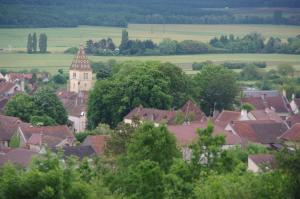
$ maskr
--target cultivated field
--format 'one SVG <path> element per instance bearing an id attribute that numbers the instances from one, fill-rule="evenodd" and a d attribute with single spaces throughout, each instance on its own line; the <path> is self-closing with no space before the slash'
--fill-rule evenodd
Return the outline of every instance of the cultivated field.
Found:
<path id="1" fill-rule="evenodd" d="M 206 42 L 216 36 L 233 34 L 239 37 L 251 32 L 258 32 L 267 37 L 274 36 L 282 39 L 286 39 L 300 34 L 300 26 L 272 25 L 162 25 L 140 24 L 130 24 L 128 28 L 130 38 L 135 39 L 151 39 L 157 42 L 161 41 L 164 38 L 171 38 L 179 41 L 188 39 L 204 41 Z M 82 26 L 74 28 L 21 28 L 15 29 L 0 28 L 0 48 L 15 50 L 25 51 L 26 46 L 27 34 L 35 32 L 38 34 L 42 33 L 46 33 L 48 37 L 48 49 L 52 52 L 61 52 L 69 47 L 78 46 L 81 42 L 85 42 L 89 39 L 98 40 L 108 37 L 112 38 L 116 44 L 119 44 L 121 35 L 122 28 L 110 27 L 101 27 Z"/>
<path id="2" fill-rule="evenodd" d="M 191 64 L 194 62 L 200 62 L 204 61 L 211 60 L 215 62 L 220 63 L 228 61 L 235 62 L 251 62 L 266 61 L 269 68 L 274 67 L 282 63 L 288 63 L 294 66 L 298 70 L 300 70 L 300 55 L 267 54 L 206 54 L 204 55 L 193 55 L 171 56 L 137 56 L 133 57 L 119 56 L 110 57 L 106 56 L 89 56 L 90 60 L 95 62 L 98 61 L 102 61 L 104 62 L 110 59 L 116 59 L 117 61 L 140 60 L 140 61 L 155 60 L 163 62 L 171 62 L 177 64 L 183 68 L 186 72 L 191 73 Z M 5 68 L 15 70 L 19 70 L 26 69 L 28 70 L 38 68 L 38 69 L 48 71 L 52 73 L 56 72 L 60 68 L 67 70 L 71 63 L 74 55 L 65 54 L 61 53 L 49 54 L 42 54 L 0 53 L 0 68 Z"/>

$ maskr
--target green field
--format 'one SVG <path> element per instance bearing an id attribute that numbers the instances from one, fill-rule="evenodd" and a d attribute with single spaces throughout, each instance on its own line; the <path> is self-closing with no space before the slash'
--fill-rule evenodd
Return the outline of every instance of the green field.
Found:
<path id="1" fill-rule="evenodd" d="M 171 38 L 179 41 L 189 39 L 194 40 L 207 41 L 216 36 L 233 34 L 239 37 L 251 32 L 258 32 L 262 34 L 266 37 L 275 36 L 284 39 L 300 34 L 300 26 L 272 25 L 167 25 L 135 24 L 130 24 L 128 28 L 130 38 L 135 39 L 151 39 L 157 42 L 161 41 L 164 38 Z M 42 33 L 46 33 L 48 37 L 48 50 L 52 52 L 63 52 L 67 47 L 78 46 L 82 42 L 89 40 L 87 39 L 99 40 L 103 38 L 110 37 L 113 39 L 116 44 L 119 44 L 121 35 L 122 28 L 112 27 L 103 27 L 82 26 L 74 28 L 11 28 L 13 29 L 3 28 L 0 29 L 0 48 L 11 50 L 18 50 L 25 51 L 26 46 L 27 34 L 35 32 L 38 34 Z"/>
<path id="2" fill-rule="evenodd" d="M 118 61 L 139 60 L 142 61 L 151 60 L 155 60 L 165 62 L 171 62 L 177 64 L 183 68 L 186 72 L 191 73 L 191 64 L 194 62 L 198 62 L 210 60 L 219 63 L 227 61 L 238 62 L 251 62 L 266 61 L 269 67 L 274 67 L 282 63 L 288 63 L 294 66 L 298 70 L 300 70 L 300 55 L 267 54 L 206 54 L 204 55 L 192 55 L 170 56 L 137 56 L 133 57 L 119 56 L 89 56 L 90 61 L 106 61 L 110 59 L 115 59 Z M 0 68 L 5 68 L 15 70 L 19 70 L 26 69 L 28 70 L 36 68 L 47 71 L 52 72 L 50 73 L 56 72 L 60 68 L 67 70 L 71 63 L 74 55 L 65 54 L 61 53 L 49 54 L 42 54 L 0 53 Z"/>
<path id="3" fill-rule="evenodd" d="M 81 43 L 89 39 L 98 40 L 102 38 L 111 37 L 119 45 L 122 28 L 108 27 L 81 26 L 74 28 L 31 28 L 10 29 L 4 28 L 0 29 L 0 47 L 5 52 L 0 52 L 0 67 L 14 70 L 31 69 L 36 68 L 54 73 L 60 68 L 67 70 L 72 61 L 74 55 L 65 54 L 61 53 L 68 47 L 77 46 Z M 266 37 L 274 36 L 279 37 L 284 40 L 288 38 L 300 34 L 300 26 L 262 25 L 162 25 L 140 24 L 130 24 L 128 28 L 130 39 L 151 39 L 158 42 L 164 38 L 171 38 L 179 41 L 187 39 L 198 40 L 206 42 L 213 37 L 223 35 L 233 34 L 237 36 L 242 36 L 251 32 L 257 32 L 261 33 Z M 92 56 L 89 57 L 91 61 L 106 61 L 109 59 L 115 59 L 119 61 L 132 60 L 156 60 L 164 62 L 171 62 L 179 65 L 188 73 L 192 73 L 190 65 L 194 62 L 199 62 L 209 60 L 219 63 L 227 61 L 238 62 L 248 62 L 263 61 L 267 62 L 269 68 L 277 65 L 281 63 L 289 63 L 293 65 L 300 71 L 300 55 L 257 54 L 206 54 L 204 55 L 161 56 L 148 56 L 130 57 L 122 56 L 114 57 Z M 28 33 L 34 33 L 46 33 L 48 37 L 48 50 L 52 53 L 46 54 L 35 54 L 17 53 L 17 51 L 25 51 L 27 37 Z"/>

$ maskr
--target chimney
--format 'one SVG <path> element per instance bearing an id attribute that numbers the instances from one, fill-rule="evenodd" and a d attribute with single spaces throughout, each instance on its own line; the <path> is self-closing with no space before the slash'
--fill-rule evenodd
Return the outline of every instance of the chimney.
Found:
<path id="1" fill-rule="evenodd" d="M 293 92 L 292 97 L 293 102 L 295 98 L 295 94 Z"/>
<path id="2" fill-rule="evenodd" d="M 243 109 L 242 108 L 241 113 L 240 119 L 241 121 L 248 120 L 248 114 L 247 110 Z"/>

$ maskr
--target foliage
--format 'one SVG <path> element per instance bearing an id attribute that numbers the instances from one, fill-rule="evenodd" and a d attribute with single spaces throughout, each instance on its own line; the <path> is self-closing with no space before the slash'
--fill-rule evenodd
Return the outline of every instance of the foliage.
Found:
<path id="1" fill-rule="evenodd" d="M 288 64 L 281 64 L 279 65 L 278 65 L 277 69 L 278 73 L 282 76 L 292 76 L 293 78 L 295 71 L 295 69 L 293 68 L 294 67 Z"/>
<path id="2" fill-rule="evenodd" d="M 79 50 L 78 47 L 71 47 L 67 49 L 63 52 L 65 53 L 70 54 L 76 54 L 78 51 Z"/>
<path id="3" fill-rule="evenodd" d="M 176 140 L 174 136 L 169 132 L 166 126 L 162 126 L 156 127 L 151 123 L 144 123 L 138 128 L 137 128 L 136 132 L 133 136 L 128 146 L 128 157 L 132 163 L 137 162 L 144 160 L 150 160 L 157 163 L 162 170 L 168 171 L 171 166 L 173 162 L 173 157 L 179 157 L 179 152 L 176 145 Z"/>
<path id="4" fill-rule="evenodd" d="M 47 35 L 45 33 L 41 33 L 39 37 L 39 47 L 40 53 L 47 53 Z"/>
<path id="5" fill-rule="evenodd" d="M 177 41 L 169 39 L 163 39 L 159 44 L 159 49 L 161 54 L 166 55 L 171 55 L 176 54 L 177 42 Z"/>
<path id="6" fill-rule="evenodd" d="M 15 133 L 11 138 L 9 143 L 9 147 L 13 148 L 17 148 L 20 147 L 20 135 L 17 133 Z"/>
<path id="7" fill-rule="evenodd" d="M 51 117 L 58 124 L 66 124 L 68 117 L 67 118 L 67 113 L 62 103 L 53 91 L 47 88 L 42 88 L 33 94 L 33 103 L 35 108 L 36 106 L 36 114 L 38 115 L 42 115 Z"/>
<path id="8" fill-rule="evenodd" d="M 52 118 L 46 115 L 42 116 L 32 116 L 30 120 L 30 123 L 35 126 L 53 126 L 57 124 L 55 120 Z"/>
<path id="9" fill-rule="evenodd" d="M 67 83 L 67 79 L 64 75 L 60 74 L 57 74 L 53 76 L 52 79 L 54 83 L 59 84 L 66 84 Z"/>
<path id="10" fill-rule="evenodd" d="M 252 104 L 248 103 L 243 103 L 241 107 L 242 110 L 247 110 L 245 111 L 249 112 L 253 110 L 255 110 L 255 108 Z"/>
<path id="11" fill-rule="evenodd" d="M 209 61 L 204 61 L 206 62 L 194 62 L 192 65 L 193 70 L 200 70 L 205 66 L 209 65 L 213 65 L 213 62 Z"/>
<path id="12" fill-rule="evenodd" d="M 106 38 L 108 39 L 103 39 L 97 42 L 91 41 L 93 40 L 89 40 L 86 42 L 86 46 L 85 51 L 87 54 L 100 55 L 117 55 L 118 53 L 117 49 L 116 51 L 116 46 L 111 38 Z"/>
<path id="13" fill-rule="evenodd" d="M 211 115 L 214 109 L 219 110 L 227 109 L 231 107 L 234 101 L 234 99 L 238 91 L 238 87 L 236 82 L 236 78 L 235 74 L 231 71 L 221 66 L 213 65 L 208 65 L 203 68 L 201 72 L 196 75 L 194 79 L 196 87 L 196 91 L 195 96 L 198 102 L 201 106 L 203 110 L 207 115 Z"/>
<path id="14" fill-rule="evenodd" d="M 262 78 L 262 73 L 258 68 L 257 66 L 253 65 L 246 65 L 248 66 L 244 67 L 240 73 L 240 79 L 248 81 L 246 80 L 258 80 Z"/>
<path id="15" fill-rule="evenodd" d="M 32 115 L 34 115 L 36 112 L 36 108 L 31 96 L 21 93 L 16 94 L 18 95 L 13 96 L 5 106 L 5 114 L 9 116 L 19 117 L 22 120 L 26 122 L 29 122 Z"/>
<path id="16" fill-rule="evenodd" d="M 32 51 L 32 38 L 31 33 L 28 34 L 27 43 L 27 53 L 32 53 L 33 49 Z"/>

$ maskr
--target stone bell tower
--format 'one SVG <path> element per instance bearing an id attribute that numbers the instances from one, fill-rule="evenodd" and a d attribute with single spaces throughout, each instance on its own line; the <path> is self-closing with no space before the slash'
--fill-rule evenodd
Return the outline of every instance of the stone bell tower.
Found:
<path id="1" fill-rule="evenodd" d="M 82 91 L 87 91 L 91 90 L 92 86 L 92 69 L 89 62 L 87 57 L 85 54 L 84 48 L 82 44 L 81 44 L 76 56 L 74 58 L 69 71 L 69 82 L 70 82 L 69 86 L 70 86 L 69 90 L 72 92 L 80 93 Z"/>

